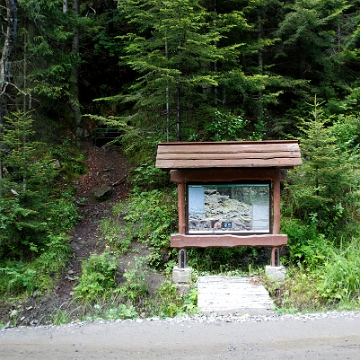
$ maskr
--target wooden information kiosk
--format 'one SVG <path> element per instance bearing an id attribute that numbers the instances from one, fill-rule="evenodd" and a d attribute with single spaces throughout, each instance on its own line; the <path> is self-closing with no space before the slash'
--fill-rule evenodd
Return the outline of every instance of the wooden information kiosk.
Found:
<path id="1" fill-rule="evenodd" d="M 170 246 L 179 249 L 179 268 L 186 268 L 186 249 L 190 248 L 251 246 L 258 247 L 271 247 L 271 266 L 280 266 L 279 247 L 287 244 L 287 235 L 280 233 L 280 181 L 286 177 L 286 170 L 302 164 L 298 140 L 277 141 L 213 142 L 181 142 L 159 143 L 157 152 L 156 167 L 170 172 L 170 180 L 178 184 L 178 234 L 171 235 Z"/>

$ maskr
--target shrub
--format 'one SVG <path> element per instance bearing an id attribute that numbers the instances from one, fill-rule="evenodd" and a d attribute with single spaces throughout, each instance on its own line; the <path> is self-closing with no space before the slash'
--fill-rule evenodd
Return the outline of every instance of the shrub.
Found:
<path id="1" fill-rule="evenodd" d="M 317 311 L 325 309 L 326 302 L 322 298 L 319 291 L 319 285 L 321 282 L 318 272 L 308 270 L 295 267 L 288 267 L 286 279 L 283 283 L 272 282 L 267 284 L 267 287 L 275 304 L 280 312 L 295 312 L 304 311 L 306 312 Z"/>
<path id="2" fill-rule="evenodd" d="M 80 299 L 83 301 L 95 301 L 107 291 L 116 287 L 117 278 L 118 274 L 117 269 L 117 264 L 115 260 L 109 252 L 107 251 L 100 255 L 95 254 L 91 254 L 88 260 L 83 262 L 82 270 L 82 274 L 79 281 L 79 285 L 74 288 L 74 299 Z"/>
<path id="3" fill-rule="evenodd" d="M 113 211 L 125 214 L 123 218 L 127 224 L 123 230 L 124 241 L 129 241 L 136 240 L 148 244 L 151 250 L 150 263 L 156 266 L 161 266 L 167 261 L 172 253 L 169 249 L 169 244 L 170 234 L 175 231 L 177 223 L 177 214 L 176 191 L 167 188 L 163 190 L 142 191 L 138 188 L 134 188 L 126 203 L 118 205 Z"/>
<path id="4" fill-rule="evenodd" d="M 333 247 L 333 244 L 326 240 L 324 235 L 318 232 L 316 224 L 316 217 L 314 216 L 310 224 L 303 224 L 299 219 L 283 218 L 282 221 L 282 231 L 288 235 L 289 260 L 293 263 L 300 265 L 298 266 L 304 265 L 310 268 L 314 268 L 319 265 L 323 264 L 330 251 Z"/>
<path id="5" fill-rule="evenodd" d="M 358 307 L 360 304 L 360 259 L 359 255 L 360 251 L 360 239 L 354 239 L 346 246 L 342 246 L 338 249 L 331 248 L 329 256 L 322 270 L 321 277 L 323 281 L 319 288 L 321 296 L 330 302 L 355 303 Z"/>
<path id="6" fill-rule="evenodd" d="M 158 289 L 156 294 L 153 312 L 160 317 L 173 317 L 178 315 L 189 314 L 194 314 L 197 310 L 197 289 L 192 287 L 187 294 L 179 295 L 175 285 L 169 281 L 165 281 Z"/>

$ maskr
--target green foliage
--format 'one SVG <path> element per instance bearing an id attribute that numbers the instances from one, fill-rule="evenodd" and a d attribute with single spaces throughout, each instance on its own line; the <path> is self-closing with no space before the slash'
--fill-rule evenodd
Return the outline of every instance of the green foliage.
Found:
<path id="1" fill-rule="evenodd" d="M 328 120 L 315 98 L 311 120 L 303 121 L 302 129 L 306 135 L 300 143 L 303 159 L 303 165 L 295 170 L 290 174 L 290 184 L 287 188 L 290 196 L 286 208 L 286 212 L 308 224 L 316 220 L 317 231 L 324 234 L 329 239 L 335 239 L 340 236 L 355 235 L 354 231 L 360 231 L 356 225 L 358 208 L 360 178 L 357 149 L 340 142 L 334 135 L 340 131 L 340 123 L 335 126 L 327 125 Z"/>
<path id="2" fill-rule="evenodd" d="M 191 288 L 187 294 L 183 295 L 179 295 L 175 285 L 169 281 L 165 281 L 157 290 L 156 302 L 153 310 L 155 314 L 161 317 L 173 317 L 186 314 L 191 315 L 197 311 L 197 288 Z"/>
<path id="3" fill-rule="evenodd" d="M 114 308 L 112 307 L 108 309 L 106 309 L 104 314 L 104 318 L 108 320 L 127 319 L 134 319 L 138 317 L 138 314 L 134 306 L 132 305 L 119 304 L 118 306 Z"/>
<path id="4" fill-rule="evenodd" d="M 140 257 L 135 257 L 135 263 L 133 267 L 128 267 L 125 271 L 123 275 L 125 282 L 118 287 L 115 292 L 120 295 L 123 300 L 129 301 L 133 304 L 139 303 L 148 293 L 148 286 L 146 280 L 147 271 L 144 265 L 144 259 Z"/>
<path id="5" fill-rule="evenodd" d="M 114 248 L 118 251 L 123 254 L 127 253 L 131 245 L 131 240 L 123 237 L 125 233 L 119 220 L 118 217 L 111 216 L 101 221 L 101 227 L 103 236 L 108 246 Z"/>
<path id="6" fill-rule="evenodd" d="M 319 287 L 319 291 L 321 296 L 330 302 L 339 302 L 344 305 L 352 303 L 359 307 L 360 303 L 360 256 L 359 258 L 360 243 L 359 239 L 352 239 L 348 244 L 340 246 L 340 249 L 331 248 L 329 249 L 330 253 L 319 277 L 322 281 Z"/>
<path id="7" fill-rule="evenodd" d="M 50 232 L 61 233 L 69 231 L 78 220 L 79 222 L 80 218 L 75 203 L 73 202 L 73 198 L 66 193 L 62 193 L 63 198 L 54 199 L 46 214 L 47 216 L 46 221 Z"/>
<path id="8" fill-rule="evenodd" d="M 65 192 L 59 179 L 64 167 L 57 168 L 55 161 L 60 159 L 62 164 L 66 164 L 68 159 L 72 159 L 72 151 L 65 150 L 66 144 L 56 148 L 53 152 L 47 144 L 34 140 L 35 136 L 32 113 L 15 112 L 8 116 L 0 134 L 0 142 L 6 145 L 6 152 L 2 154 L 1 165 L 6 171 L 7 177 L 0 179 L 0 267 L 3 275 L 0 285 L 1 293 L 5 295 L 24 296 L 29 295 L 35 290 L 40 294 L 44 294 L 52 288 L 61 271 L 65 268 L 70 255 L 69 238 L 66 234 L 79 219 L 79 217 L 69 185 Z M 68 178 L 74 177 L 75 168 L 67 172 Z M 81 160 L 77 159 L 74 163 Z"/>
<path id="9" fill-rule="evenodd" d="M 61 198 L 57 198 L 58 194 L 54 184 L 59 173 L 54 164 L 54 159 L 51 152 L 45 144 L 33 140 L 33 120 L 30 113 L 16 112 L 6 118 L 6 125 L 0 135 L 0 141 L 7 145 L 8 153 L 2 159 L 2 167 L 8 170 L 10 176 L 0 179 L 0 207 L 1 211 L 0 224 L 1 231 L 0 236 L 0 255 L 10 257 L 26 259 L 34 255 L 48 243 L 49 236 L 58 235 L 69 230 L 78 219 L 77 210 L 68 194 L 63 193 Z"/>
<path id="10" fill-rule="evenodd" d="M 55 326 L 69 323 L 70 322 L 68 313 L 65 309 L 65 311 L 60 308 L 57 308 L 51 315 L 51 323 L 55 325 Z"/>
<path id="11" fill-rule="evenodd" d="M 46 275 L 59 274 L 59 272 L 65 270 L 68 261 L 70 257 L 70 249 L 69 244 L 70 236 L 63 234 L 56 235 L 50 234 L 52 235 L 48 235 L 48 241 L 41 250 L 41 254 L 34 260 L 31 266 L 37 271 L 39 278 L 41 278 L 42 274 L 46 276 Z"/>
<path id="12" fill-rule="evenodd" d="M 30 293 L 35 290 L 37 285 L 36 276 L 37 275 L 35 270 L 27 266 L 27 264 L 20 262 L 11 262 L 9 261 L 4 264 L 5 266 L 0 268 L 1 277 L 0 284 L 1 293 L 4 294 L 9 293 L 7 294 L 17 295 L 27 291 Z"/>
<path id="13" fill-rule="evenodd" d="M 3 295 L 10 296 L 20 296 L 23 294 L 31 295 L 34 290 L 38 290 L 40 294 L 52 289 L 53 284 L 53 280 L 57 278 L 59 273 L 64 270 L 70 255 L 69 236 L 64 235 L 50 235 L 46 244 L 41 247 L 37 247 L 34 243 L 30 245 L 34 247 L 33 251 L 39 255 L 32 261 L 22 262 L 24 261 L 6 260 L 0 261 L 0 273 L 2 274 L 0 282 L 0 291 Z"/>
<path id="14" fill-rule="evenodd" d="M 265 250 L 247 247 L 238 247 L 236 248 L 216 248 L 194 249 L 188 249 L 187 253 L 188 265 L 192 267 L 199 272 L 222 273 L 238 270 L 246 271 L 251 263 L 254 266 L 264 261 L 264 254 Z M 267 257 L 270 255 L 265 255 Z"/>
<path id="15" fill-rule="evenodd" d="M 158 134 L 159 127 L 155 121 L 145 131 L 137 127 L 130 129 L 123 135 L 121 140 L 124 152 L 131 162 L 138 164 L 145 164 L 145 166 L 153 166 L 150 161 L 155 158 L 156 151 L 158 143 L 165 140 L 165 138 L 162 134 Z"/>
<path id="16" fill-rule="evenodd" d="M 85 302 L 93 302 L 105 294 L 109 289 L 115 289 L 117 283 L 118 273 L 116 259 L 111 255 L 109 251 L 105 251 L 102 255 L 91 254 L 88 260 L 83 262 L 81 278 L 79 280 L 79 285 L 74 288 L 74 299 L 80 299 Z"/>
<path id="17" fill-rule="evenodd" d="M 210 134 L 208 136 L 211 141 L 243 140 L 244 138 L 244 131 L 248 121 L 244 120 L 240 115 L 234 115 L 230 113 L 222 113 L 216 110 L 214 118 L 210 123 L 206 124 L 205 130 Z"/>
<path id="18" fill-rule="evenodd" d="M 120 209 L 114 211 L 126 213 L 123 218 L 126 222 L 124 230 L 125 232 L 124 237 L 130 241 L 135 240 L 148 244 L 151 250 L 150 263 L 156 266 L 163 265 L 165 259 L 167 260 L 171 253 L 169 249 L 169 236 L 175 230 L 176 224 L 177 209 L 176 202 L 176 193 L 170 189 L 159 190 L 155 189 L 150 191 L 142 191 L 138 188 L 134 188 L 126 204 L 120 205 Z"/>
<path id="19" fill-rule="evenodd" d="M 74 288 L 74 299 L 79 300 L 84 304 L 88 303 L 92 304 L 113 297 L 115 302 L 124 304 L 137 305 L 148 292 L 148 287 L 145 279 L 146 275 L 146 270 L 144 267 L 144 260 L 140 258 L 135 258 L 135 263 L 133 267 L 129 266 L 124 272 L 122 276 L 120 276 L 116 257 L 107 249 L 103 254 L 99 255 L 95 254 L 91 254 L 88 260 L 83 262 L 81 278 L 79 280 L 79 285 Z"/>
<path id="20" fill-rule="evenodd" d="M 271 283 L 267 284 L 271 294 L 281 312 L 316 311 L 335 308 L 339 309 L 358 309 L 360 305 L 359 256 L 359 240 L 354 238 L 346 244 L 348 245 L 342 245 L 338 248 L 330 244 L 326 244 L 326 256 L 322 256 L 321 261 L 316 261 L 305 268 L 292 266 L 287 269 L 287 276 L 285 282 L 281 284 L 277 283 Z"/>
<path id="21" fill-rule="evenodd" d="M 54 158 L 60 162 L 61 168 L 58 170 L 61 175 L 70 180 L 71 180 L 75 177 L 86 173 L 86 167 L 84 163 L 85 155 L 80 152 L 75 143 L 71 141 L 71 139 L 67 138 L 59 145 L 52 149 L 52 154 Z"/>
<path id="22" fill-rule="evenodd" d="M 47 100 L 57 100 L 68 94 L 70 86 L 70 77 L 72 65 L 80 60 L 74 56 L 71 56 L 71 47 L 70 43 L 73 33 L 73 28 L 77 20 L 73 12 L 66 14 L 62 11 L 62 7 L 57 0 L 42 1 L 28 0 L 19 0 L 19 12 L 21 15 L 20 32 L 25 38 L 24 51 L 35 66 L 29 66 L 23 75 L 27 77 L 27 92 Z"/>
<path id="23" fill-rule="evenodd" d="M 301 311 L 306 312 L 312 312 L 324 310 L 326 307 L 326 302 L 322 299 L 318 290 L 321 281 L 317 272 L 297 268 L 289 267 L 287 270 L 286 280 L 282 283 L 273 282 L 266 285 L 280 313 L 292 313 Z"/>
<path id="24" fill-rule="evenodd" d="M 309 224 L 304 224 L 300 221 L 296 219 L 286 218 L 282 218 L 282 231 L 289 236 L 288 246 L 290 251 L 289 256 L 289 260 L 293 263 L 301 266 L 302 264 L 309 268 L 315 269 L 319 265 L 323 265 L 332 246 L 330 242 L 326 240 L 325 236 L 317 231 L 317 220 L 314 216 Z"/>
<path id="25" fill-rule="evenodd" d="M 141 164 L 132 170 L 130 181 L 133 185 L 143 189 L 151 190 L 151 189 L 155 188 L 159 189 L 164 186 L 168 185 L 169 182 L 168 177 L 168 173 L 162 170 L 156 168 L 153 159 L 141 163 Z"/>

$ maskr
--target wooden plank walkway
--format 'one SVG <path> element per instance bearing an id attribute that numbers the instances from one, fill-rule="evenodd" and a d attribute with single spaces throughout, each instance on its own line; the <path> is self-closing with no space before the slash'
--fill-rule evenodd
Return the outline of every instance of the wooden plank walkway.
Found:
<path id="1" fill-rule="evenodd" d="M 221 313 L 238 312 L 272 314 L 274 305 L 273 302 L 263 285 L 256 282 L 256 280 L 249 278 L 222 276 L 200 276 L 198 279 L 198 306 L 203 313 Z"/>

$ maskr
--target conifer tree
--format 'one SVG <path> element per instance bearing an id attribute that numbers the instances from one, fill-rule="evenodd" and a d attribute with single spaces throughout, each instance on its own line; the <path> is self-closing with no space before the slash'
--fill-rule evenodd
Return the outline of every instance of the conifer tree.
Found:
<path id="1" fill-rule="evenodd" d="M 219 31 L 209 31 L 206 19 L 207 15 L 205 9 L 201 7 L 198 0 L 174 1 L 164 1 L 141 0 L 137 1 L 121 1 L 119 5 L 121 10 L 134 28 L 134 32 L 121 36 L 126 44 L 126 54 L 123 58 L 129 66 L 139 74 L 137 81 L 131 86 L 129 95 L 123 98 L 127 101 L 135 102 L 137 111 L 137 117 L 152 123 L 153 128 L 171 129 L 170 133 L 173 139 L 176 130 L 176 137 L 181 140 L 183 122 L 188 121 L 201 114 L 205 111 L 204 106 L 207 97 L 206 88 L 217 84 L 216 74 L 209 71 L 209 66 L 222 56 L 216 48 L 215 43 L 220 37 Z M 194 105 L 194 95 L 198 101 Z M 167 125 L 164 120 L 170 121 Z"/>
<path id="2" fill-rule="evenodd" d="M 7 256 L 28 256 L 28 251 L 42 244 L 46 241 L 46 234 L 48 229 L 47 220 L 47 206 L 50 210 L 51 202 L 49 195 L 57 171 L 52 167 L 53 160 L 49 152 L 47 152 L 45 144 L 33 140 L 35 132 L 33 128 L 33 120 L 30 113 L 24 113 L 20 111 L 6 116 L 6 126 L 3 126 L 0 136 L 0 142 L 6 146 L 7 152 L 2 158 L 4 169 L 7 169 L 7 176 L 0 180 L 0 229 L 0 250 L 7 251 Z"/>
<path id="3" fill-rule="evenodd" d="M 340 130 L 329 124 L 330 120 L 324 113 L 322 108 L 315 98 L 310 120 L 302 120 L 301 129 L 305 135 L 300 142 L 303 159 L 303 165 L 290 174 L 291 184 L 288 188 L 290 194 L 292 215 L 302 220 L 306 223 L 315 223 L 319 232 L 326 234 L 329 238 L 334 239 L 340 233 L 344 234 L 351 231 L 356 220 L 356 207 L 358 210 L 360 180 L 359 155 L 356 148 L 346 148 L 335 135 Z"/>

